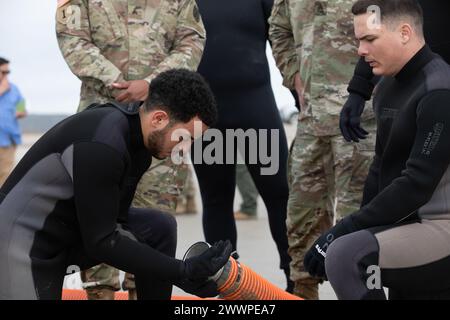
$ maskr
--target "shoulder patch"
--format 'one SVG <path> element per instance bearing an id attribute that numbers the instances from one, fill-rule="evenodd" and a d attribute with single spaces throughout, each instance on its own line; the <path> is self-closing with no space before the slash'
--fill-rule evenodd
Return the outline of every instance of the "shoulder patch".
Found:
<path id="1" fill-rule="evenodd" d="M 314 6 L 315 14 L 315 15 L 320 16 L 325 16 L 327 12 L 327 2 L 325 1 L 316 1 Z"/>

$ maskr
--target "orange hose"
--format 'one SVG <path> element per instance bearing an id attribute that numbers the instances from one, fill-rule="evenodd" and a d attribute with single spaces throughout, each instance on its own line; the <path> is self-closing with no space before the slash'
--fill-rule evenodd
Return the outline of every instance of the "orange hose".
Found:
<path id="1" fill-rule="evenodd" d="M 67 289 L 63 289 L 62 298 L 62 300 L 87 300 L 87 295 L 85 290 Z M 116 292 L 115 293 L 115 299 L 113 300 L 128 300 L 128 292 L 126 291 L 118 291 Z M 173 296 L 172 295 L 171 300 L 203 300 L 203 299 L 193 296 Z M 212 298 L 207 298 L 209 299 L 204 299 L 207 300 L 217 300 Z"/>
<path id="2" fill-rule="evenodd" d="M 220 293 L 220 298 L 227 300 L 304 300 L 277 287 L 259 275 L 250 268 L 238 262 L 231 257 L 226 266 L 225 272 L 221 275 L 226 279 L 218 279 L 218 289 Z"/>
<path id="3" fill-rule="evenodd" d="M 234 258 L 230 257 L 230 259 L 224 268 L 224 271 L 217 281 L 219 296 L 220 299 L 231 300 L 304 300 L 277 287 L 259 275 L 250 268 L 238 262 Z M 85 290 L 74 290 L 64 289 L 62 299 L 65 300 L 87 300 Z M 115 300 L 128 300 L 128 292 L 119 291 L 115 293 Z M 171 300 L 185 300 L 200 299 L 193 297 L 177 297 L 173 296 Z"/>
<path id="4" fill-rule="evenodd" d="M 64 288 L 62 295 L 62 300 L 87 300 L 87 295 L 85 290 L 65 289 Z M 125 292 L 119 291 L 114 293 L 115 297 L 114 299 L 117 300 L 128 300 L 128 292 Z"/>

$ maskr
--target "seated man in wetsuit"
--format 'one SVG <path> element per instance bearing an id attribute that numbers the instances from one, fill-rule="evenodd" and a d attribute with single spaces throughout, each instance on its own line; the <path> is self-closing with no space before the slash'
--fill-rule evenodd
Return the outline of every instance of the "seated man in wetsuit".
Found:
<path id="1" fill-rule="evenodd" d="M 450 171 L 450 66 L 438 55 L 433 53 L 424 41 L 422 11 L 416 0 L 358 0 L 353 7 L 355 34 L 360 43 L 358 52 L 370 65 L 375 75 L 383 77 L 378 85 L 373 102 L 377 118 L 377 130 L 376 153 L 365 185 L 364 204 L 358 211 L 345 218 L 319 237 L 309 250 L 304 260 L 305 268 L 313 275 L 328 278 L 339 299 L 386 299 L 383 287 L 425 294 L 434 293 L 437 298 L 440 292 L 447 292 L 450 287 L 450 207 L 449 203 Z M 380 20 L 367 10 L 373 5 L 378 6 L 381 14 Z"/>
<path id="2" fill-rule="evenodd" d="M 184 69 L 165 71 L 151 82 L 148 100 L 140 107 L 124 106 L 112 104 L 94 106 L 59 123 L 38 140 L 19 163 L 0 190 L 0 299 L 60 299 L 66 269 L 77 267 L 82 270 L 103 262 L 135 275 L 138 299 L 170 299 L 173 283 L 188 292 L 202 296 L 213 296 L 217 294 L 217 286 L 207 278 L 216 273 L 227 261 L 231 252 L 231 244 L 227 242 L 216 243 L 201 256 L 183 261 L 175 259 L 176 239 L 176 222 L 170 215 L 154 210 L 130 208 L 137 183 L 150 165 L 152 156 L 161 159 L 170 156 L 174 147 L 185 148 L 215 122 L 217 114 L 214 98 L 207 84 L 199 74 Z"/>
<path id="3" fill-rule="evenodd" d="M 368 133 L 361 125 L 361 116 L 364 110 L 366 100 L 370 100 L 374 87 L 381 77 L 373 75 L 371 66 L 361 57 L 355 68 L 354 75 L 351 80 L 348 87 L 349 96 L 341 111 L 340 118 L 340 127 L 343 137 L 348 141 L 352 141 L 359 142 L 360 139 L 365 139 Z M 426 43 L 429 45 L 432 51 L 438 54 L 450 65 L 450 38 L 446 35 L 450 27 L 450 19 L 447 18 L 450 11 L 450 1 L 446 0 L 417 0 L 422 8 L 424 20 L 424 35 Z"/>

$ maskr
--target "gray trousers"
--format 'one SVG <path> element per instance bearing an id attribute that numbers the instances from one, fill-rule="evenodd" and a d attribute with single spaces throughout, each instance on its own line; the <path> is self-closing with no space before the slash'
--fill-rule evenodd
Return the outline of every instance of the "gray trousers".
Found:
<path id="1" fill-rule="evenodd" d="M 430 299 L 449 298 L 450 286 L 450 220 L 421 220 L 423 221 L 368 229 L 355 232 L 337 239 L 328 247 L 325 263 L 327 277 L 339 299 L 386 299 L 383 288 L 386 287 L 400 295 L 405 294 L 410 298 L 419 297 Z"/>

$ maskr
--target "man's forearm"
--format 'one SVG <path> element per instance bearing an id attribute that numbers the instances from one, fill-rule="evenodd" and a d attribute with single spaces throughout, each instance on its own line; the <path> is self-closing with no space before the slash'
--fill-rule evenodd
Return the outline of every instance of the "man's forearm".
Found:
<path id="1" fill-rule="evenodd" d="M 296 48 L 295 47 L 295 41 L 287 10 L 285 0 L 277 0 L 274 4 L 271 16 L 269 19 L 269 38 L 271 43 L 273 56 L 278 67 L 283 76 L 283 85 L 292 90 L 295 89 L 295 76 L 299 71 L 299 60 Z"/>

